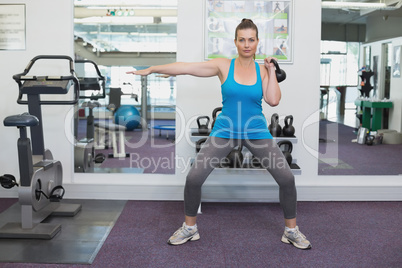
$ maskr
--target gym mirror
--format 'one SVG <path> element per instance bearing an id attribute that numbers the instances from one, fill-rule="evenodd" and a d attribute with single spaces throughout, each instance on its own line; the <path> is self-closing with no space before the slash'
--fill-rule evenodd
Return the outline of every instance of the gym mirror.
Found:
<path id="1" fill-rule="evenodd" d="M 392 102 L 384 103 L 373 100 L 364 102 L 357 100 L 360 96 L 379 99 L 392 98 L 392 91 L 401 91 L 397 87 L 397 80 L 393 86 L 391 77 L 392 55 L 392 45 L 389 41 L 370 43 L 365 44 L 365 34 L 370 30 L 365 28 L 367 16 L 361 17 L 358 11 L 339 9 L 326 9 L 322 8 L 322 39 L 321 43 L 320 94 L 319 151 L 318 175 L 398 175 L 402 173 L 398 160 L 401 156 L 402 144 L 386 144 L 380 141 L 377 130 L 391 128 L 391 113 L 389 113 Z M 382 108 L 361 108 L 365 105 L 372 105 L 376 102 L 380 104 Z M 344 35 L 340 36 L 336 29 L 345 29 Z M 353 21 L 354 24 L 345 24 L 345 21 Z M 380 110 L 382 115 L 373 115 Z M 400 115 L 394 114 L 398 119 L 400 123 Z M 355 29 L 355 34 L 351 34 L 351 29 Z M 361 126 L 365 127 L 367 131 L 362 131 Z"/>
<path id="2" fill-rule="evenodd" d="M 129 2 L 120 0 L 108 1 L 82 1 L 74 1 L 75 69 L 80 82 L 80 101 L 75 110 L 74 133 L 76 140 L 74 147 L 75 172 L 86 173 L 150 173 L 175 174 L 175 125 L 176 81 L 175 77 L 166 77 L 155 75 L 140 77 L 126 74 L 128 70 L 145 68 L 152 65 L 176 62 L 177 0 L 158 1 L 154 0 L 144 1 L 134 0 Z"/>

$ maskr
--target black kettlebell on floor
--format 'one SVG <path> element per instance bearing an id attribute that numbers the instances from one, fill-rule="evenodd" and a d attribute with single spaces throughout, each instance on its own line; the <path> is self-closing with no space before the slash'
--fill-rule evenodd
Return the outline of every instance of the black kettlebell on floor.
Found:
<path id="1" fill-rule="evenodd" d="M 212 120 L 213 120 L 211 125 L 211 129 L 212 129 L 215 123 L 215 121 L 217 117 L 218 111 L 219 113 L 222 109 L 222 107 L 218 107 L 214 109 L 212 113 Z"/>
<path id="2" fill-rule="evenodd" d="M 198 129 L 199 134 L 208 134 L 209 130 L 208 127 L 210 120 L 211 119 L 207 116 L 199 116 L 196 121 L 197 121 Z M 201 122 L 204 118 L 206 121 L 206 123 L 201 123 Z"/>
<path id="3" fill-rule="evenodd" d="M 282 132 L 282 128 L 279 123 L 279 115 L 276 113 L 274 113 L 271 118 L 271 123 L 268 127 L 268 128 L 270 132 L 273 137 L 277 137 L 281 136 Z"/>
<path id="4" fill-rule="evenodd" d="M 272 59 L 271 60 L 271 64 L 272 62 L 275 66 L 275 70 L 276 68 L 275 72 L 278 83 L 279 83 L 285 80 L 286 78 L 286 72 L 282 69 L 280 69 L 279 65 L 276 60 Z"/>
<path id="5" fill-rule="evenodd" d="M 203 144 L 206 142 L 207 138 L 201 138 L 203 139 L 199 139 L 196 143 L 196 153 L 198 153 L 201 149 Z"/>
<path id="6" fill-rule="evenodd" d="M 374 144 L 375 136 L 371 135 L 368 135 L 366 139 L 366 145 L 369 145 L 370 146 Z"/>
<path id="7" fill-rule="evenodd" d="M 224 160 L 224 164 L 222 165 L 232 168 L 241 168 L 243 163 L 243 160 L 242 145 L 239 145 L 237 149 L 235 148 L 228 154 Z"/>
<path id="8" fill-rule="evenodd" d="M 288 137 L 294 137 L 295 129 L 293 126 L 293 116 L 291 115 L 289 115 L 285 117 L 284 121 L 285 125 L 282 130 L 283 136 Z"/>
<path id="9" fill-rule="evenodd" d="M 290 166 L 292 162 L 292 157 L 291 153 L 293 149 L 293 145 L 291 141 L 287 140 L 282 140 L 277 143 L 278 146 L 281 150 L 286 160 L 289 165 Z"/>

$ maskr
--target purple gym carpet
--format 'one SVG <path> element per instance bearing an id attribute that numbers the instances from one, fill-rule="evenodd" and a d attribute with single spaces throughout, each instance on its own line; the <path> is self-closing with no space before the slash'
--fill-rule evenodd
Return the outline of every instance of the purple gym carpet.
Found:
<path id="1" fill-rule="evenodd" d="M 0 267 L 151 267 L 304 267 L 363 267 L 367 268 L 390 267 L 402 267 L 402 246 L 401 233 L 399 224 L 402 220 L 402 202 L 298 202 L 298 224 L 313 246 L 311 250 L 300 250 L 280 241 L 283 229 L 282 211 L 278 203 L 203 203 L 203 214 L 198 217 L 198 223 L 201 239 L 181 246 L 171 246 L 166 243 L 169 236 L 183 223 L 183 202 L 141 201 L 128 201 L 91 265 L 12 263 L 1 263 Z M 16 199 L 0 199 L 0 212 L 16 201 Z"/>
<path id="2" fill-rule="evenodd" d="M 392 145 L 384 144 L 368 146 L 351 141 L 357 138 L 353 128 L 340 124 L 332 122 L 323 119 L 320 123 L 320 136 L 319 150 L 320 154 L 318 169 L 318 175 L 398 175 L 402 174 L 402 167 L 401 163 L 402 155 L 402 144 L 398 145 Z M 321 142 L 325 140 L 327 142 Z"/>

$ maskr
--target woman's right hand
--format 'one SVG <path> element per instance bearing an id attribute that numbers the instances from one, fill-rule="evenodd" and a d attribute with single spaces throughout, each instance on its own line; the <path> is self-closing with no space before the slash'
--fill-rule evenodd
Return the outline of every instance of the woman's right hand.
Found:
<path id="1" fill-rule="evenodd" d="M 151 68 L 146 68 L 148 69 L 139 70 L 135 70 L 126 72 L 126 74 L 130 74 L 137 75 L 146 76 L 152 73 L 150 69 Z"/>

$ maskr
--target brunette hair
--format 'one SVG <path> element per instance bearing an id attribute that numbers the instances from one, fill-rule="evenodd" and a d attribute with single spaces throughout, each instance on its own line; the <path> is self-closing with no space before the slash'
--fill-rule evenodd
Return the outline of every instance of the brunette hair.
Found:
<path id="1" fill-rule="evenodd" d="M 236 27 L 235 34 L 235 39 L 237 39 L 237 34 L 238 30 L 251 29 L 255 30 L 256 32 L 256 36 L 258 41 L 258 29 L 257 27 L 251 19 L 249 19 L 243 18 L 240 24 Z"/>

